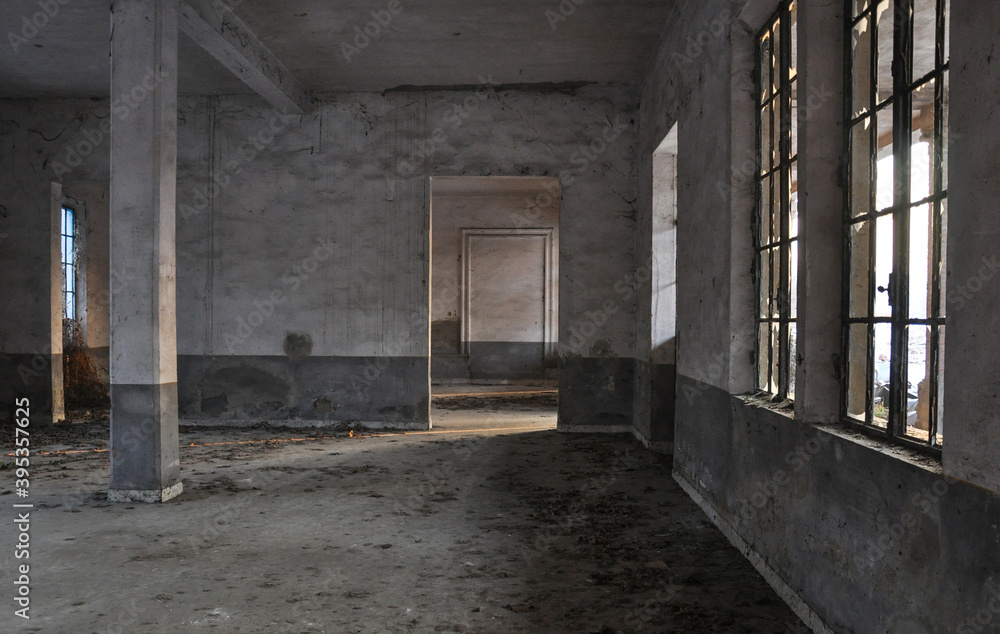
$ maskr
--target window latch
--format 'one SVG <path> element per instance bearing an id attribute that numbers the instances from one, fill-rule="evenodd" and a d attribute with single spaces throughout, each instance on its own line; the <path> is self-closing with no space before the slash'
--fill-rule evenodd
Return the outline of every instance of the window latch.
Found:
<path id="1" fill-rule="evenodd" d="M 888 302 L 890 307 L 895 308 L 895 282 L 896 274 L 890 272 L 888 286 L 880 286 L 877 288 L 878 292 L 888 293 Z"/>

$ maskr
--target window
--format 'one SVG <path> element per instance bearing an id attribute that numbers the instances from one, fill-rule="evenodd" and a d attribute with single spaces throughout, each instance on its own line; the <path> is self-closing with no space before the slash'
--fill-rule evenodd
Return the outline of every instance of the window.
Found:
<path id="1" fill-rule="evenodd" d="M 796 2 L 784 2 L 757 37 L 758 157 L 760 168 L 757 179 L 758 202 L 755 226 L 756 280 L 759 300 L 757 331 L 757 388 L 778 400 L 793 399 L 795 391 L 798 245 L 797 174 L 797 77 Z"/>
<path id="2" fill-rule="evenodd" d="M 943 440 L 943 384 L 945 333 L 945 282 L 947 199 L 948 0 L 848 0 L 847 146 L 849 159 L 846 209 L 844 306 L 846 379 L 843 407 L 846 420 L 864 429 L 914 447 L 938 451 Z"/>
<path id="3" fill-rule="evenodd" d="M 62 274 L 63 306 L 63 316 L 67 319 L 76 319 L 76 233 L 75 210 L 64 206 L 61 211 L 61 252 Z"/>

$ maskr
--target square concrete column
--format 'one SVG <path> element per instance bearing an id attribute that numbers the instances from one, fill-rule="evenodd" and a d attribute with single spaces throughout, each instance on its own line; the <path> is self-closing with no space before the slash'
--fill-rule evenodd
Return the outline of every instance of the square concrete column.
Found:
<path id="1" fill-rule="evenodd" d="M 1000 227 L 997 204 L 1000 194 L 1000 173 L 997 169 L 997 154 L 1000 147 L 1000 129 L 992 123 L 995 106 L 1000 97 L 1000 64 L 992 62 L 1000 20 L 1000 4 L 955 0 L 951 6 L 951 70 L 949 137 L 948 217 L 945 237 L 947 245 L 946 330 L 945 360 L 943 469 L 946 475 L 1000 494 L 1000 416 L 1000 336 Z"/>
<path id="2" fill-rule="evenodd" d="M 843 144 L 844 118 L 844 3 L 840 0 L 813 0 L 798 3 L 798 41 L 799 79 L 796 124 L 799 129 L 799 257 L 797 365 L 795 412 L 798 419 L 810 423 L 839 423 L 841 419 L 842 295 L 844 246 Z"/>
<path id="3" fill-rule="evenodd" d="M 112 272 L 123 282 L 112 287 L 110 354 L 111 394 L 111 485 L 108 498 L 113 501 L 165 501 L 180 493 L 176 354 L 175 249 L 177 102 L 177 0 L 114 0 L 112 11 L 113 26 L 111 51 L 112 91 L 110 248 Z"/>

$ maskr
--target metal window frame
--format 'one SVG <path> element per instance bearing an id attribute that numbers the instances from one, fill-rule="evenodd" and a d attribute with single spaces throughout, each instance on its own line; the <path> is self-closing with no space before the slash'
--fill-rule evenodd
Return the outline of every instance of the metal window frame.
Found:
<path id="1" fill-rule="evenodd" d="M 77 296 L 76 289 L 76 275 L 77 271 L 76 248 L 77 233 L 75 209 L 64 204 L 61 208 L 60 246 L 61 250 L 61 264 L 63 283 L 63 317 L 69 319 L 76 319 Z M 72 308 L 72 315 L 68 314 Z"/>
<path id="2" fill-rule="evenodd" d="M 937 438 L 940 393 L 938 383 L 941 332 L 947 326 L 942 295 L 942 219 L 949 192 L 944 186 L 943 158 L 947 139 L 944 134 L 944 81 L 950 69 L 945 43 L 949 0 L 935 0 L 935 68 L 921 77 L 913 78 L 914 24 L 914 0 L 869 0 L 865 9 L 853 15 L 857 0 L 845 0 L 845 137 L 845 196 L 843 312 L 841 417 L 845 426 L 940 458 L 942 448 Z M 929 327 L 929 426 L 927 442 L 906 435 L 909 328 Z M 931 195 L 911 203 L 913 104 L 914 93 L 934 81 L 934 126 Z M 930 205 L 931 228 L 930 309 L 926 318 L 911 318 L 909 302 L 909 250 L 911 210 Z M 886 428 L 874 425 L 874 332 L 878 324 L 888 324 L 891 330 L 890 389 Z M 867 334 L 865 420 L 861 422 L 848 414 L 850 395 L 850 342 L 851 326 L 865 325 Z M 852 208 L 853 180 L 853 131 L 870 120 L 871 186 L 867 212 L 855 215 Z M 869 224 L 867 316 L 851 316 L 852 255 L 851 228 L 864 222 Z M 869 102 L 865 112 L 855 117 L 853 110 L 854 70 L 853 29 L 867 18 L 870 22 L 871 34 Z M 893 201 L 890 207 L 880 210 L 877 205 L 878 115 L 888 109 L 892 111 Z M 890 6 L 893 30 L 892 95 L 879 103 L 879 39 L 878 8 L 887 2 Z M 877 219 L 891 215 L 893 223 L 893 270 L 886 288 L 876 286 Z M 875 290 L 889 293 L 890 317 L 875 317 Z"/>
<path id="3" fill-rule="evenodd" d="M 792 77 L 793 8 L 797 0 L 784 0 L 755 36 L 756 142 L 757 169 L 755 178 L 756 198 L 753 227 L 754 253 L 754 278 L 756 294 L 755 363 L 755 384 L 758 390 L 768 393 L 774 401 L 792 400 L 794 396 L 791 390 L 794 379 L 791 371 L 794 352 L 791 343 L 790 330 L 797 325 L 797 314 L 792 313 L 792 292 L 791 249 L 800 242 L 798 234 L 790 236 L 792 187 L 791 174 L 798 163 L 798 150 L 792 146 L 794 120 L 793 107 L 798 76 Z M 762 120 L 769 115 L 768 156 L 765 163 Z M 764 268 L 768 271 L 767 310 L 762 310 Z M 775 126 L 781 126 L 776 163 L 772 158 Z M 763 185 L 766 179 L 770 184 L 767 204 L 768 218 L 764 217 Z M 775 233 L 772 221 L 776 204 L 779 223 L 777 241 L 772 240 Z M 778 90 L 764 96 L 765 73 L 772 89 L 778 79 Z M 765 40 L 770 51 L 768 68 L 763 68 Z M 778 350 L 773 349 L 773 331 L 776 325 L 778 330 Z M 761 384 L 762 366 L 767 363 L 767 383 Z M 772 52 L 776 34 L 780 48 L 776 57 Z M 762 349 L 762 334 L 767 330 L 767 350 Z M 776 274 L 778 278 L 777 295 L 772 294 Z M 776 318 L 771 308 L 775 302 L 778 309 Z M 778 367 L 778 377 L 774 377 L 775 359 Z M 777 391 L 771 392 L 772 382 Z M 781 191 L 776 192 L 775 182 Z"/>

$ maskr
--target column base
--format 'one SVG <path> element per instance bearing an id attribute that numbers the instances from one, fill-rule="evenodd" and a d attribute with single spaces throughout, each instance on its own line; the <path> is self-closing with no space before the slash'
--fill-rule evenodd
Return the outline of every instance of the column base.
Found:
<path id="1" fill-rule="evenodd" d="M 169 487 L 159 490 L 120 490 L 112 489 L 108 491 L 108 502 L 119 503 L 139 502 L 144 503 L 162 503 L 174 498 L 181 494 L 183 490 L 183 482 L 179 482 Z"/>

